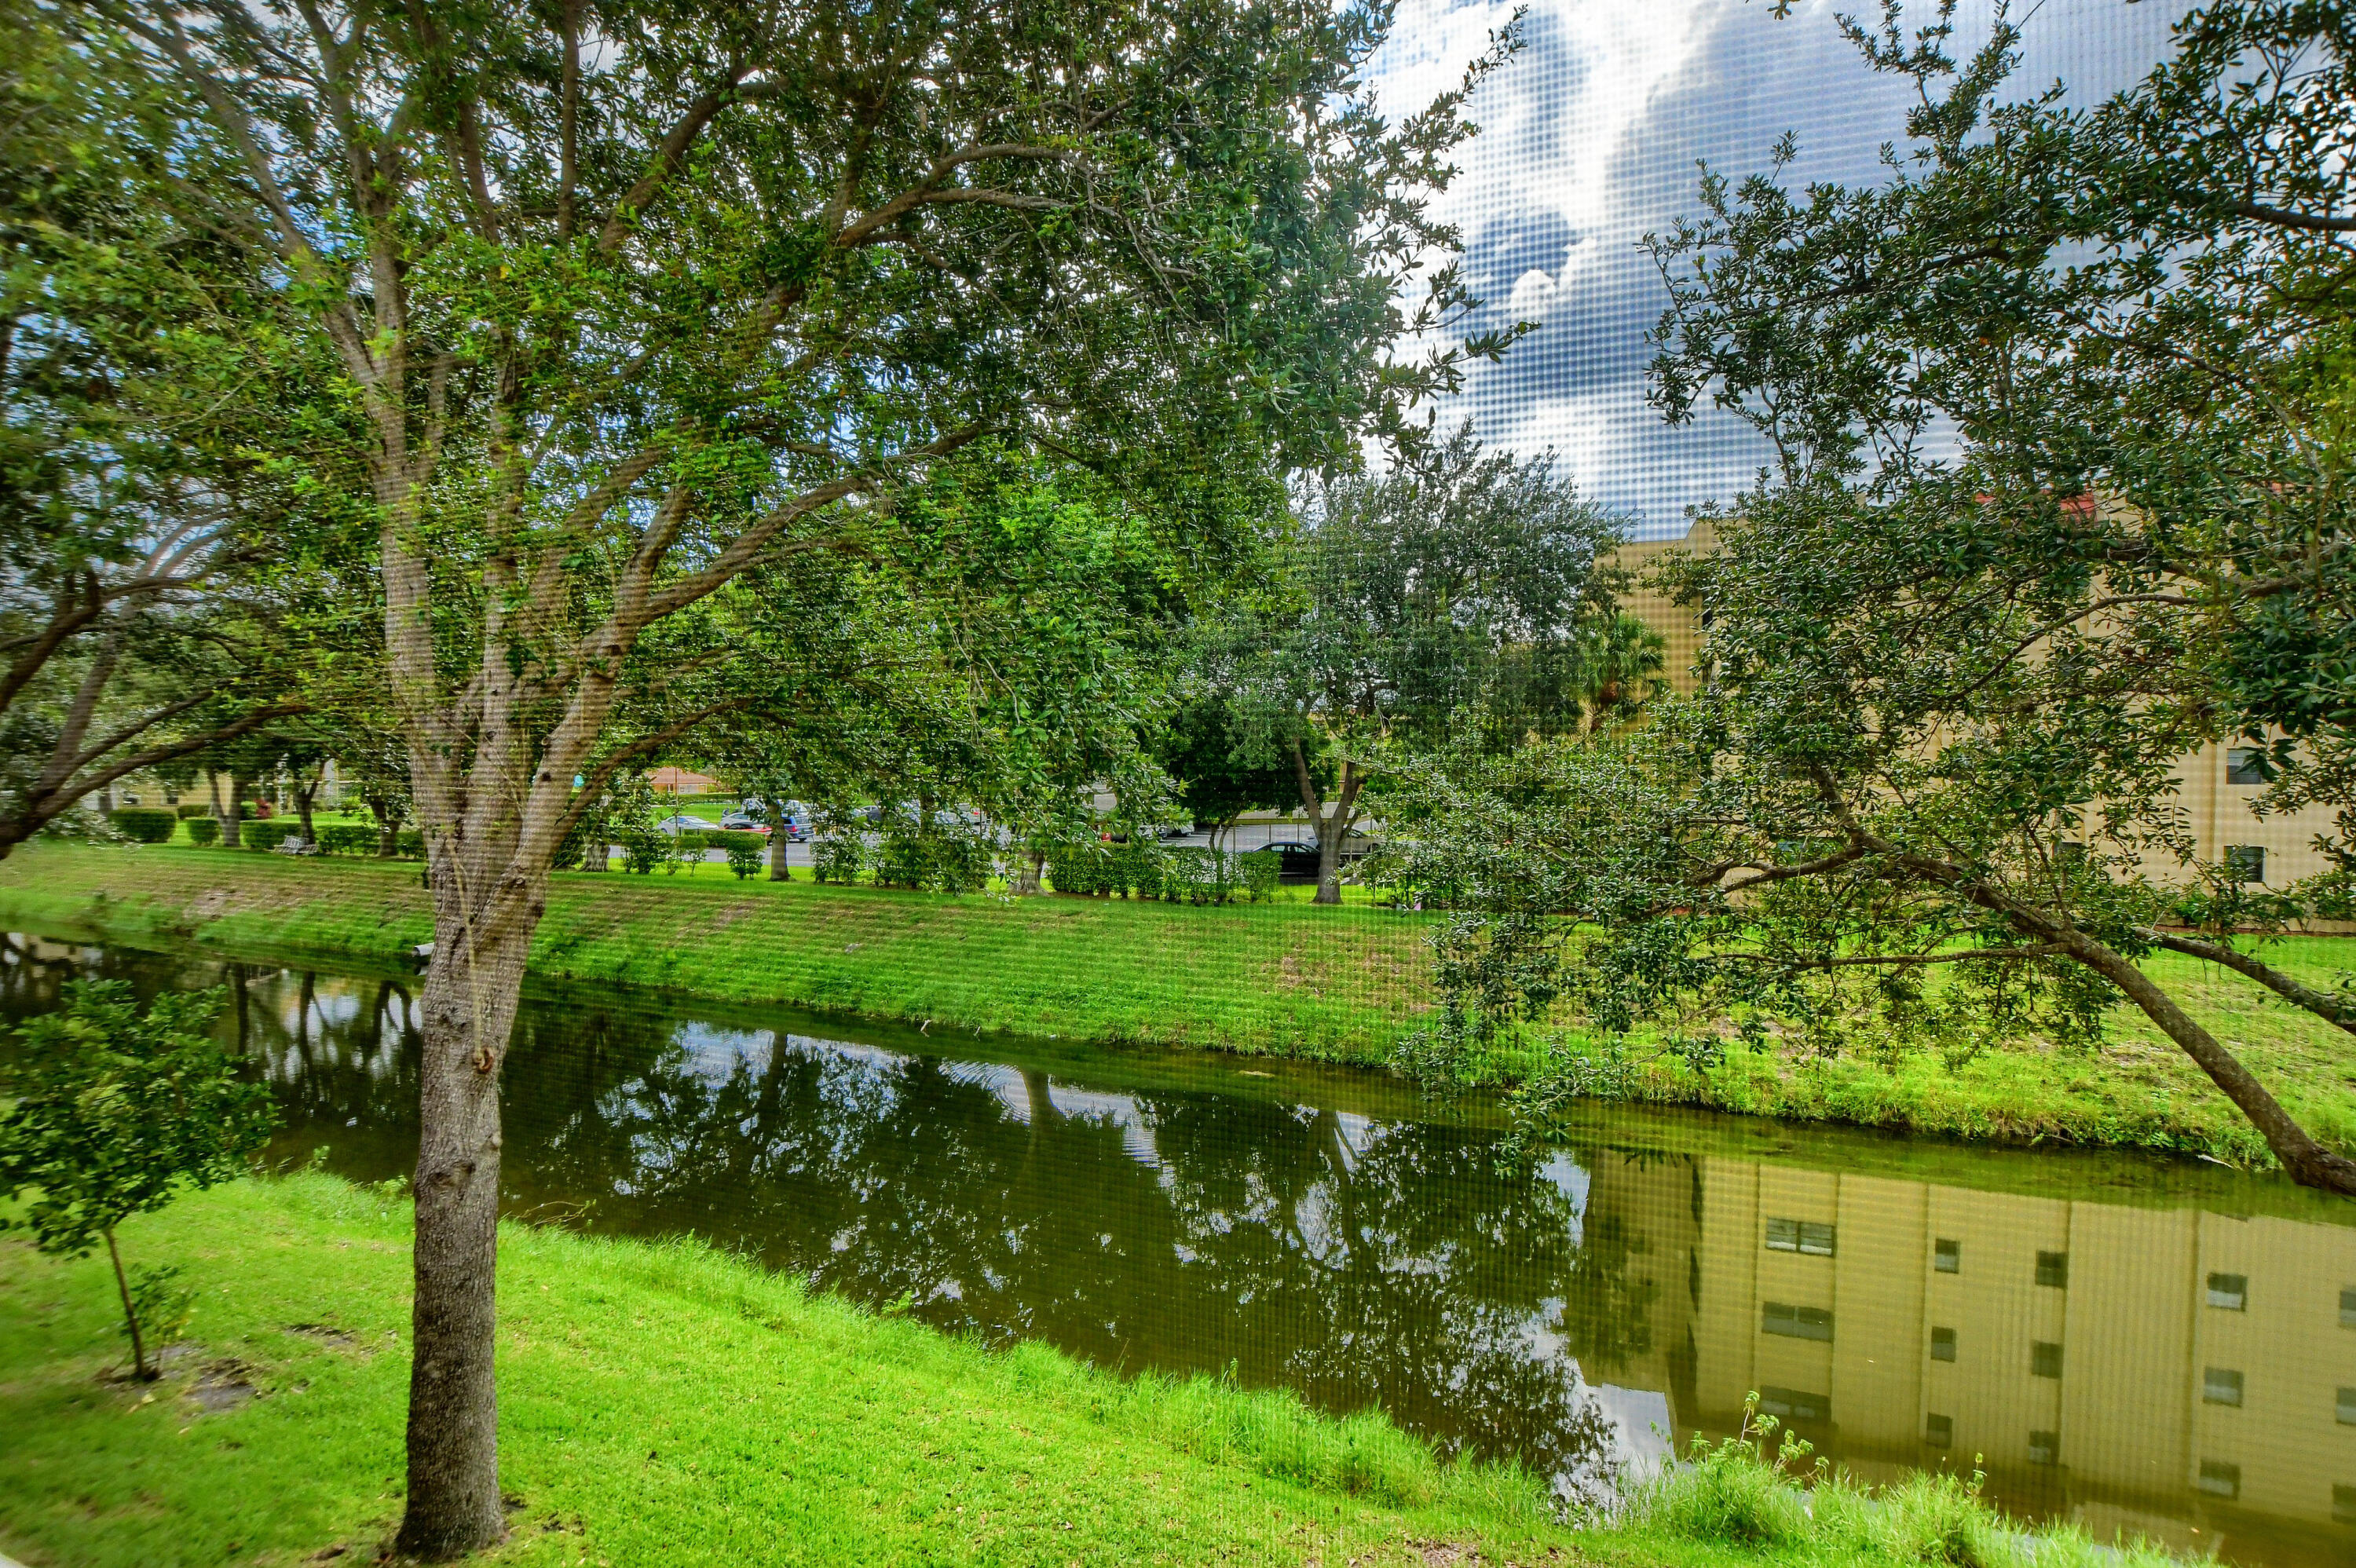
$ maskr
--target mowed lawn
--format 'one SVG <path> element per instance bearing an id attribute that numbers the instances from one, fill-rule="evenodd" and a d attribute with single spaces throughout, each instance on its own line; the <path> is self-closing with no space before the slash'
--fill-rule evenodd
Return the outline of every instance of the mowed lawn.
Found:
<path id="1" fill-rule="evenodd" d="M 1062 896 L 941 895 L 862 887 L 573 872 L 555 875 L 530 963 L 548 978 L 615 983 L 731 1002 L 786 1004 L 888 1019 L 1089 1040 L 1142 1042 L 1377 1061 L 1431 1005 L 1422 917 L 1360 904 L 1329 908 L 1293 902 L 1205 906 Z M 34 929 L 98 928 L 116 935 L 195 936 L 227 948 L 393 961 L 433 934 L 419 865 L 171 847 L 34 846 L 0 863 L 0 918 Z"/>

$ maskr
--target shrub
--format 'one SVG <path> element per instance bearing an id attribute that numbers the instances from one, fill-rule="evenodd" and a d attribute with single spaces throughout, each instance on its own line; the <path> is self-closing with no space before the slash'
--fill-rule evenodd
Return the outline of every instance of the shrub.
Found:
<path id="1" fill-rule="evenodd" d="M 78 1258 L 104 1244 L 113 1266 L 138 1379 L 155 1378 L 142 1336 L 151 1326 L 172 1337 L 186 1321 L 187 1297 L 164 1271 L 143 1271 L 136 1284 L 125 1275 L 113 1232 L 124 1219 L 165 1207 L 184 1185 L 207 1187 L 241 1173 L 245 1157 L 264 1144 L 276 1115 L 266 1085 L 244 1080 L 239 1057 L 212 1040 L 209 1026 L 221 1003 L 220 991 L 161 995 L 144 1010 L 123 981 L 77 981 L 68 987 L 60 1010 L 35 1019 L 17 1032 L 20 1050 L 0 1075 L 0 1093 L 13 1103 L 0 1131 L 0 1201 L 33 1194 L 0 1225 L 30 1228 L 42 1253 Z"/>
<path id="2" fill-rule="evenodd" d="M 425 847 L 422 829 L 400 829 L 396 835 L 396 855 L 402 859 L 423 859 L 425 855 Z"/>
<path id="3" fill-rule="evenodd" d="M 194 844 L 201 846 L 214 844 L 220 837 L 220 822 L 209 816 L 187 818 L 187 825 L 190 841 Z"/>
<path id="4" fill-rule="evenodd" d="M 1775 1417 L 1758 1414 L 1756 1393 L 1747 1400 L 1740 1435 L 1713 1444 L 1696 1434 L 1687 1461 L 1670 1464 L 1628 1495 L 1630 1520 L 1687 1540 L 1756 1549 L 1800 1545 L 1815 1532 L 1807 1500 L 1780 1461 L 1806 1456 L 1810 1447 L 1786 1432 L 1782 1445 L 1771 1452 L 1770 1445 L 1780 1424 Z"/>
<path id="5" fill-rule="evenodd" d="M 1118 848 L 1111 856 L 1112 874 L 1119 890 L 1127 896 L 1130 894 L 1142 899 L 1155 899 L 1162 896 L 1165 867 L 1164 855 L 1158 846 L 1133 841 Z"/>
<path id="6" fill-rule="evenodd" d="M 848 885 L 855 881 L 865 868 L 867 858 L 866 845 L 856 831 L 842 831 L 829 835 L 817 842 L 814 851 L 814 873 L 819 881 Z"/>
<path id="7" fill-rule="evenodd" d="M 161 809 L 125 807 L 114 812 L 110 820 L 117 830 L 135 842 L 152 844 L 167 843 L 176 834 L 178 819 L 173 813 Z"/>
<path id="8" fill-rule="evenodd" d="M 213 815 L 211 807 L 206 804 L 196 802 L 182 802 L 175 809 L 177 818 L 181 820 L 191 820 L 198 818 L 209 818 Z"/>
<path id="9" fill-rule="evenodd" d="M 373 854 L 379 842 L 379 829 L 369 825 L 334 824 L 319 827 L 316 835 L 319 847 L 324 853 L 364 856 Z"/>
<path id="10" fill-rule="evenodd" d="M 1108 855 L 1102 844 L 1086 842 L 1051 847 L 1046 868 L 1046 879 L 1056 892 L 1086 896 L 1099 895 L 1108 891 Z"/>
<path id="11" fill-rule="evenodd" d="M 887 833 L 877 849 L 874 860 L 874 881 L 881 886 L 919 888 L 925 884 L 929 869 L 929 845 L 926 839 L 912 834 Z"/>
<path id="12" fill-rule="evenodd" d="M 740 880 L 749 879 L 763 870 L 766 854 L 766 841 L 759 835 L 746 832 L 719 835 L 729 841 L 723 846 L 726 852 L 728 868 Z"/>
<path id="13" fill-rule="evenodd" d="M 1247 853 L 1234 857 L 1239 878 L 1252 901 L 1256 902 L 1273 896 L 1279 885 L 1281 869 L 1281 856 L 1274 851 L 1264 850 Z"/>

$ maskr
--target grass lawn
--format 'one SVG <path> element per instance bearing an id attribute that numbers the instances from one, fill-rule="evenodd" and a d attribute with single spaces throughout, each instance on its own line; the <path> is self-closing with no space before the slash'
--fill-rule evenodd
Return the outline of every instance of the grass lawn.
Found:
<path id="1" fill-rule="evenodd" d="M 1065 897 L 948 896 L 735 879 L 709 864 L 688 876 L 558 873 L 532 952 L 533 972 L 552 981 L 625 985 L 728 1003 L 782 1004 L 878 1019 L 1098 1042 L 1125 1041 L 1379 1063 L 1432 1007 L 1424 915 L 1355 904 L 1333 908 L 1293 901 L 1209 907 Z M 1922 1049 L 1815 1059 L 1794 1046 L 1751 1052 L 1735 1045 L 1706 1072 L 1675 1060 L 1645 1061 L 1633 1074 L 1630 1098 L 1766 1115 L 1912 1129 L 1966 1138 L 2158 1148 L 2261 1166 L 2271 1160 L 2237 1110 L 2138 1013 L 2121 1006 L 2100 1049 L 2072 1054 L 2024 1044 L 1954 1065 Z M 194 940 L 232 954 L 391 963 L 433 933 L 417 865 L 209 849 L 33 844 L 0 862 L 0 926 L 148 942 Z M 2162 955 L 2149 967 L 2323 1140 L 2356 1154 L 2356 1040 L 2233 976 L 2190 960 Z M 2269 962 L 2326 989 L 2356 963 L 2356 939 L 2305 936 L 2268 944 Z"/>
<path id="2" fill-rule="evenodd" d="M 1846 1509 L 1837 1533 L 1756 1468 L 1698 1477 L 1635 1529 L 1580 1534 L 1555 1522 L 1543 1484 L 1509 1467 L 1446 1467 L 1376 1415 L 1320 1418 L 1291 1399 L 1203 1381 L 1119 1380 L 1035 1346 L 992 1353 L 906 1320 L 872 1316 L 699 1245 L 608 1241 L 508 1226 L 501 1236 L 502 1485 L 510 1495 L 511 1538 L 487 1560 L 517 1564 L 1389 1564 L 1589 1563 L 1683 1568 L 1938 1561 L 1890 1537 L 1909 1509 Z M 35 1568 L 163 1568 L 371 1561 L 401 1511 L 410 1216 L 405 1201 L 319 1175 L 226 1185 L 123 1228 L 129 1259 L 179 1263 L 202 1296 L 164 1381 L 145 1387 L 112 1375 L 125 1358 L 103 1259 L 57 1262 L 12 1237 L 0 1247 L 0 1548 Z M 2029 1560 L 1981 1511 L 1946 1499 L 1925 1517 L 1965 1513 L 1993 1565 Z M 1717 1544 L 1755 1514 L 1776 1546 L 1760 1552 Z M 2073 1549 L 2038 1559 L 2047 1565 L 2083 1562 Z"/>
<path id="3" fill-rule="evenodd" d="M 1336 909 L 1290 902 L 1205 907 L 1072 897 L 954 896 L 729 878 L 723 866 L 703 865 L 698 876 L 557 873 L 533 947 L 533 969 L 551 978 L 628 985 L 734 1002 L 776 1002 L 884 1019 L 1101 1041 L 1127 1040 L 1378 1062 L 1430 1005 L 1420 918 L 1360 905 Z M 35 845 L 0 860 L 0 918 L 37 931 L 92 930 L 130 939 L 192 936 L 238 951 L 305 953 L 389 963 L 433 934 L 419 865 L 187 848 Z"/>

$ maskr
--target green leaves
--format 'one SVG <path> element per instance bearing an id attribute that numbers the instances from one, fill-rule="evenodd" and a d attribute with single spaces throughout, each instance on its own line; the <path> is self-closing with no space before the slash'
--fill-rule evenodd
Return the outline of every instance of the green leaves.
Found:
<path id="1" fill-rule="evenodd" d="M 210 1039 L 206 1028 L 221 1003 L 219 992 L 163 994 L 143 1010 L 122 981 L 74 981 L 61 1008 L 22 1026 L 15 1056 L 0 1072 L 0 1096 L 14 1103 L 0 1125 L 0 1196 L 27 1195 L 21 1218 L 0 1224 L 29 1228 L 41 1250 L 75 1257 L 88 1253 L 126 1217 L 165 1205 L 184 1184 L 203 1187 L 241 1174 L 244 1159 L 262 1145 L 275 1118 L 266 1086 L 242 1078 L 237 1060 Z"/>

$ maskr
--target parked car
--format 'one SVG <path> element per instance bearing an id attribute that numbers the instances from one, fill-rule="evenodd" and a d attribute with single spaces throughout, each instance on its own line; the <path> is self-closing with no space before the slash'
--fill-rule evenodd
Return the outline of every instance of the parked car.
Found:
<path id="1" fill-rule="evenodd" d="M 658 823 L 658 830 L 668 836 L 676 836 L 681 832 L 695 831 L 718 831 L 719 825 L 701 817 L 685 814 L 676 814 Z"/>
<path id="2" fill-rule="evenodd" d="M 1314 883 L 1319 880 L 1320 852 L 1315 841 L 1273 841 L 1262 847 L 1265 850 L 1280 854 L 1280 881 L 1283 883 Z"/>
<path id="3" fill-rule="evenodd" d="M 725 814 L 720 821 L 723 830 L 750 832 L 767 837 L 772 830 L 767 824 L 742 808 Z"/>
<path id="4" fill-rule="evenodd" d="M 937 808 L 931 819 L 935 827 L 980 829 L 985 823 L 986 817 L 980 808 L 969 807 Z M 920 821 L 921 810 L 918 802 L 904 801 L 894 808 L 879 803 L 864 808 L 858 814 L 871 824 L 882 825 L 888 814 L 895 814 L 900 820 L 912 824 Z"/>

